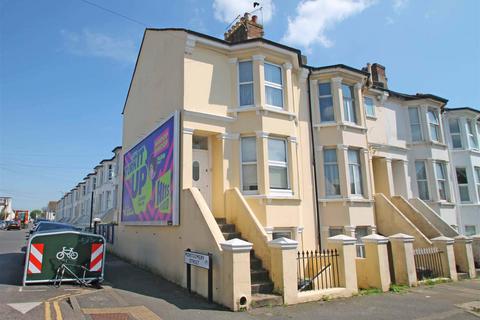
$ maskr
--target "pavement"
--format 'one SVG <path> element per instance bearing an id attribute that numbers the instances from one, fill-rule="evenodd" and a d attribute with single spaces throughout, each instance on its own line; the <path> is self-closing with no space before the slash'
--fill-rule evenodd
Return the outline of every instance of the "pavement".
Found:
<path id="1" fill-rule="evenodd" d="M 74 285 L 63 285 L 59 288 L 48 285 L 21 286 L 26 231 L 0 231 L 0 319 L 36 319 L 55 320 L 72 319 L 79 320 L 136 319 L 140 320 L 177 319 L 193 320 L 200 319 L 273 319 L 405 319 L 428 320 L 453 319 L 458 320 L 480 318 L 480 279 L 468 280 L 431 286 L 421 286 L 402 293 L 389 293 L 360 296 L 344 299 L 309 303 L 292 306 L 286 306 L 259 308 L 246 312 L 231 312 L 216 304 L 209 304 L 203 297 L 189 294 L 185 289 L 149 272 L 136 267 L 111 255 L 107 255 L 105 274 L 106 279 L 101 288 L 84 288 Z"/>

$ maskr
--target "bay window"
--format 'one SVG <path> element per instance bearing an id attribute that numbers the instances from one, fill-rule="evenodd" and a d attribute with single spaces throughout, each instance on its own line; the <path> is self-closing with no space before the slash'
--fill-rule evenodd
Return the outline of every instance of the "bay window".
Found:
<path id="1" fill-rule="evenodd" d="M 410 126 L 412 138 L 412 142 L 422 141 L 423 138 L 422 133 L 421 124 L 419 115 L 419 111 L 418 107 L 409 107 L 408 109 L 410 122 Z"/>
<path id="2" fill-rule="evenodd" d="M 360 154 L 359 150 L 353 149 L 349 149 L 348 152 L 349 169 L 350 183 L 350 193 L 353 195 L 363 195 L 362 188 L 362 180 L 361 167 Z"/>
<path id="3" fill-rule="evenodd" d="M 474 170 L 475 170 L 476 182 L 477 191 L 479 199 L 478 199 L 480 203 L 480 167 L 475 167 Z"/>
<path id="4" fill-rule="evenodd" d="M 343 103 L 344 111 L 344 119 L 346 122 L 357 123 L 356 113 L 355 106 L 354 91 L 353 86 L 345 85 L 347 84 L 342 84 Z"/>
<path id="5" fill-rule="evenodd" d="M 253 193 L 258 190 L 257 173 L 257 162 L 256 141 L 256 137 L 242 137 L 241 140 L 241 173 L 242 191 L 245 193 Z"/>
<path id="6" fill-rule="evenodd" d="M 444 163 L 436 162 L 435 165 L 436 172 L 437 186 L 439 194 L 439 199 L 442 200 L 447 200 L 446 180 L 445 165 Z"/>
<path id="7" fill-rule="evenodd" d="M 458 188 L 459 188 L 460 200 L 462 202 L 469 202 L 470 200 L 468 184 L 468 179 L 466 171 L 466 168 L 456 168 L 456 173 Z"/>
<path id="8" fill-rule="evenodd" d="M 368 97 L 364 97 L 364 104 L 366 115 L 369 117 L 375 117 L 375 106 L 374 101 L 372 98 Z"/>
<path id="9" fill-rule="evenodd" d="M 461 134 L 460 129 L 459 120 L 457 119 L 449 119 L 449 126 L 451 139 L 453 148 L 462 148 Z"/>
<path id="10" fill-rule="evenodd" d="M 432 141 L 440 142 L 440 130 L 439 125 L 440 127 L 438 115 L 436 111 L 430 108 L 427 112 L 427 117 L 429 128 L 430 133 L 430 137 Z"/>
<path id="11" fill-rule="evenodd" d="M 322 122 L 330 122 L 334 121 L 334 113 L 333 100 L 331 91 L 331 87 L 330 83 L 320 83 L 318 87 L 319 93 L 320 120 Z"/>
<path id="12" fill-rule="evenodd" d="M 253 68 L 252 61 L 243 61 L 238 63 L 239 87 L 239 103 L 240 107 L 249 106 L 254 105 L 254 99 L 253 76 Z"/>
<path id="13" fill-rule="evenodd" d="M 470 148 L 474 149 L 478 149 L 478 143 L 476 130 L 476 126 L 474 121 L 472 120 L 468 120 L 467 123 L 467 134 L 470 146 Z"/>
<path id="14" fill-rule="evenodd" d="M 270 189 L 282 190 L 286 190 L 290 189 L 289 183 L 288 170 L 287 144 L 285 139 L 275 138 L 268 138 L 268 163 L 269 171 Z"/>
<path id="15" fill-rule="evenodd" d="M 418 192 L 419 198 L 423 200 L 429 200 L 428 182 L 425 163 L 424 161 L 415 161 L 416 179 L 417 180 Z"/>
<path id="16" fill-rule="evenodd" d="M 339 174 L 336 149 L 324 149 L 323 153 L 324 159 L 324 166 L 325 186 L 325 190 L 326 196 L 336 196 L 340 195 L 340 189 Z"/>
<path id="17" fill-rule="evenodd" d="M 266 104 L 275 107 L 279 108 L 283 108 L 283 88 L 282 71 L 281 67 L 268 63 L 264 63 L 264 70 L 265 92 Z"/>

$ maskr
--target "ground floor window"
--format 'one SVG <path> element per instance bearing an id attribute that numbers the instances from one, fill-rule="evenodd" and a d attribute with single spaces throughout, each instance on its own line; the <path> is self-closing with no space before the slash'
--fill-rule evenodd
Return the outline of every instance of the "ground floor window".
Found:
<path id="1" fill-rule="evenodd" d="M 479 203 L 480 201 L 480 167 L 475 167 L 476 184 L 477 188 L 478 198 Z"/>
<path id="2" fill-rule="evenodd" d="M 363 195 L 362 188 L 362 177 L 361 170 L 360 151 L 356 149 L 349 149 L 348 152 L 349 169 L 350 183 L 350 193 L 353 195 Z"/>
<path id="3" fill-rule="evenodd" d="M 471 236 L 476 235 L 476 226 L 474 225 L 465 225 L 465 235 L 467 236 Z"/>
<path id="4" fill-rule="evenodd" d="M 287 144 L 285 139 L 275 138 L 268 138 L 268 163 L 269 169 L 270 189 L 282 190 L 286 190 L 290 189 L 289 183 L 288 170 Z"/>
<path id="5" fill-rule="evenodd" d="M 416 179 L 417 179 L 418 193 L 419 198 L 423 200 L 429 200 L 428 182 L 425 163 L 424 161 L 415 161 Z"/>
<path id="6" fill-rule="evenodd" d="M 324 149 L 323 156 L 324 154 L 324 166 L 325 186 L 325 190 L 326 196 L 336 196 L 340 195 L 340 191 L 339 172 L 338 168 L 336 148 L 330 149 Z"/>
<path id="7" fill-rule="evenodd" d="M 334 236 L 343 234 L 343 227 L 329 227 L 329 237 L 333 237 Z"/>
<path id="8" fill-rule="evenodd" d="M 447 193 L 446 186 L 447 188 L 446 178 L 445 165 L 444 163 L 436 162 L 435 164 L 436 172 L 437 184 L 439 195 L 439 199 L 442 200 L 447 200 Z"/>
<path id="9" fill-rule="evenodd" d="M 468 179 L 466 171 L 466 168 L 456 168 L 456 174 L 460 197 L 461 202 L 469 202 L 470 200 L 468 184 Z"/>
<path id="10" fill-rule="evenodd" d="M 258 190 L 257 173 L 257 162 L 256 141 L 256 137 L 243 137 L 241 140 L 241 177 L 242 191 L 249 193 L 255 192 Z"/>
<path id="11" fill-rule="evenodd" d="M 357 240 L 356 245 L 356 249 L 357 257 L 364 258 L 366 257 L 365 252 L 365 246 L 363 242 L 362 237 L 364 237 L 368 235 L 368 227 L 364 226 L 360 226 L 355 228 L 355 235 Z"/>
<path id="12" fill-rule="evenodd" d="M 280 238 L 282 238 L 293 239 L 293 235 L 292 231 L 286 230 L 277 230 L 279 231 L 274 231 L 272 234 L 272 239 L 274 240 Z"/>

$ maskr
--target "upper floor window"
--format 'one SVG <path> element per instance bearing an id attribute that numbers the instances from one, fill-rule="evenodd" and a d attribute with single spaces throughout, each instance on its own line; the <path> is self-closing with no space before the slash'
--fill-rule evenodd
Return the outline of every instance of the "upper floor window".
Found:
<path id="1" fill-rule="evenodd" d="M 456 168 L 456 174 L 460 197 L 461 202 L 469 202 L 470 200 L 468 184 L 468 179 L 467 175 L 466 168 Z"/>
<path id="2" fill-rule="evenodd" d="M 95 190 L 96 188 L 96 177 L 93 177 L 92 190 Z"/>
<path id="3" fill-rule="evenodd" d="M 363 195 L 362 188 L 362 180 L 361 167 L 360 154 L 359 150 L 353 149 L 349 149 L 348 152 L 349 171 L 350 179 L 350 193 L 354 195 Z"/>
<path id="4" fill-rule="evenodd" d="M 462 148 L 462 144 L 461 137 L 459 121 L 458 119 L 449 119 L 449 126 L 451 139 L 453 148 Z"/>
<path id="5" fill-rule="evenodd" d="M 410 123 L 410 127 L 411 131 L 412 139 L 413 142 L 420 141 L 423 139 L 420 120 L 418 107 L 410 107 L 408 108 Z"/>
<path id="6" fill-rule="evenodd" d="M 252 61 L 243 61 L 239 63 L 238 67 L 239 73 L 238 71 L 239 77 L 239 102 L 240 106 L 249 106 L 254 105 L 254 99 L 253 76 L 253 68 Z"/>
<path id="7" fill-rule="evenodd" d="M 289 183 L 288 170 L 287 144 L 285 139 L 273 138 L 268 138 L 268 163 L 269 169 L 270 189 L 275 189 L 286 190 L 290 188 Z"/>
<path id="8" fill-rule="evenodd" d="M 283 108 L 283 90 L 282 71 L 281 67 L 268 63 L 264 63 L 264 74 L 265 88 L 266 104 L 273 107 Z"/>
<path id="9" fill-rule="evenodd" d="M 82 195 L 85 196 L 86 194 L 86 186 L 84 186 L 86 185 L 82 186 Z"/>
<path id="10" fill-rule="evenodd" d="M 474 168 L 475 172 L 476 180 L 477 191 L 479 199 L 480 202 L 480 167 L 476 167 Z"/>
<path id="11" fill-rule="evenodd" d="M 436 111 L 430 108 L 427 112 L 427 119 L 429 127 L 430 135 L 432 141 L 436 141 L 439 142 L 440 140 L 440 127 L 438 115 Z"/>
<path id="12" fill-rule="evenodd" d="M 374 101 L 372 98 L 368 97 L 364 97 L 364 104 L 366 115 L 369 117 L 375 117 L 375 106 Z"/>
<path id="13" fill-rule="evenodd" d="M 347 84 L 342 84 L 343 101 L 344 113 L 344 120 L 347 122 L 357 123 L 357 120 L 355 106 L 354 91 L 353 86 L 345 85 Z"/>
<path id="14" fill-rule="evenodd" d="M 109 164 L 111 165 L 108 165 L 108 180 L 112 180 L 112 179 L 114 176 L 113 165 Z"/>
<path id="15" fill-rule="evenodd" d="M 425 162 L 426 161 L 415 161 L 416 179 L 417 180 L 418 192 L 419 198 L 423 200 L 429 200 L 428 182 L 426 169 Z"/>
<path id="16" fill-rule="evenodd" d="M 320 83 L 318 87 L 319 93 L 320 118 L 321 122 L 329 122 L 334 121 L 334 115 L 333 100 L 331 90 L 331 83 Z"/>
<path id="17" fill-rule="evenodd" d="M 243 137 L 241 140 L 241 158 L 242 166 L 241 171 L 242 191 L 247 192 L 255 192 L 258 190 L 257 173 L 257 160 L 256 141 L 256 137 Z"/>
<path id="18" fill-rule="evenodd" d="M 473 120 L 468 120 L 467 123 L 467 134 L 469 141 L 470 147 L 474 149 L 478 149 L 478 143 L 476 130 L 475 123 Z"/>
<path id="19" fill-rule="evenodd" d="M 444 163 L 436 162 L 435 164 L 436 172 L 437 186 L 439 194 L 439 199 L 442 200 L 447 200 L 446 180 L 445 165 Z"/>
<path id="20" fill-rule="evenodd" d="M 340 195 L 340 190 L 339 173 L 338 166 L 336 149 L 332 148 L 333 149 L 324 149 L 323 155 L 324 157 L 324 166 L 325 186 L 325 190 L 326 196 L 335 196 Z"/>

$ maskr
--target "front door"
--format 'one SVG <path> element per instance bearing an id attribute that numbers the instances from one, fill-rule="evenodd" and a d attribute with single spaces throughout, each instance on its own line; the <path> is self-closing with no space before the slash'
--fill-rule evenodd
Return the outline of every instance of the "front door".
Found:
<path id="1" fill-rule="evenodd" d="M 192 174 L 192 183 L 194 187 L 198 188 L 200 192 L 209 206 L 210 208 L 211 200 L 211 183 L 210 176 L 209 155 L 209 151 L 201 149 L 193 149 Z"/>

